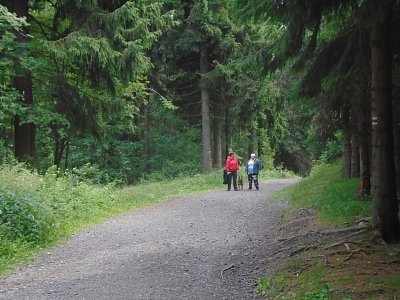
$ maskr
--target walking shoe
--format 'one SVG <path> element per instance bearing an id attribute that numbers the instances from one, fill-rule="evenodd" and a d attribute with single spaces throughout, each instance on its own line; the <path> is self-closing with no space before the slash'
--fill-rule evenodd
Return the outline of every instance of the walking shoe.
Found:
<path id="1" fill-rule="evenodd" d="M 240 191 L 238 189 L 234 189 L 234 191 Z"/>

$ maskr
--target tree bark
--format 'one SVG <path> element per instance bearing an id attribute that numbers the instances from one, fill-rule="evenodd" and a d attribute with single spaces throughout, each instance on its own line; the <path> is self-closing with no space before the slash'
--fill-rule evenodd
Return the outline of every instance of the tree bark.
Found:
<path id="1" fill-rule="evenodd" d="M 396 179 L 397 201 L 399 206 L 400 204 L 400 100 L 397 98 L 394 102 L 393 112 L 394 120 L 393 131 L 394 129 L 394 144 L 395 160 Z"/>
<path id="2" fill-rule="evenodd" d="M 214 164 L 214 168 L 221 168 L 222 166 L 222 139 L 221 134 L 222 136 L 222 129 L 221 120 L 218 116 L 214 116 L 214 131 L 213 129 L 214 136 L 214 148 L 213 146 L 214 151 L 214 155 L 213 160 Z"/>
<path id="3" fill-rule="evenodd" d="M 397 200 L 400 206 L 400 85 L 398 84 L 393 87 L 393 95 L 394 99 L 393 104 L 393 119 L 394 141 L 395 163 L 396 174 Z M 393 82 L 400 82 L 400 67 L 398 64 L 394 71 L 394 78 Z"/>
<path id="4" fill-rule="evenodd" d="M 55 142 L 54 161 L 54 165 L 58 168 L 56 169 L 60 169 L 61 165 L 62 158 L 64 150 L 67 145 L 67 139 L 61 137 L 57 130 L 54 138 Z"/>
<path id="5" fill-rule="evenodd" d="M 249 158 L 251 154 L 255 152 L 254 137 L 254 130 L 251 128 L 250 127 L 248 134 L 248 155 L 247 157 Z"/>
<path id="6" fill-rule="evenodd" d="M 21 124 L 21 116 L 16 115 L 14 119 L 14 137 L 15 141 L 14 148 L 15 156 L 17 160 L 22 161 L 28 159 L 34 159 L 35 155 L 35 125 L 32 123 L 25 123 Z M 16 75 L 14 79 L 14 86 L 17 91 L 19 91 L 22 96 L 22 102 L 23 106 L 29 106 L 33 104 L 32 79 L 31 72 L 22 66 L 20 61 L 15 61 Z M 28 0 L 22 0 L 20 1 L 6 1 L 7 8 L 12 12 L 16 13 L 17 17 L 23 17 L 28 18 Z M 17 32 L 17 41 L 21 43 L 27 43 L 29 39 L 28 31 L 25 27 L 21 33 Z"/>
<path id="7" fill-rule="evenodd" d="M 359 142 L 359 138 L 358 125 L 357 127 L 358 121 L 358 116 L 356 104 L 357 102 L 356 100 L 352 100 L 351 119 L 351 129 L 352 127 L 351 134 L 351 176 L 352 178 L 356 178 L 360 177 L 360 161 Z"/>
<path id="8" fill-rule="evenodd" d="M 230 140 L 231 140 L 230 136 L 231 128 L 230 121 L 231 123 L 230 114 L 230 98 L 228 98 L 226 102 L 225 111 L 225 158 L 227 157 L 229 150 L 232 146 Z"/>
<path id="9" fill-rule="evenodd" d="M 64 163 L 64 170 L 67 170 L 68 168 L 69 151 L 69 143 L 70 145 L 69 139 L 67 139 L 66 146 L 65 160 Z"/>
<path id="10" fill-rule="evenodd" d="M 200 80 L 201 100 L 201 105 L 202 127 L 202 164 L 203 172 L 210 173 L 212 169 L 211 144 L 210 116 L 210 100 L 209 93 L 206 87 L 202 84 L 202 80 Z M 208 62 L 207 57 L 208 55 L 206 47 L 202 47 L 200 53 L 200 73 L 203 77 L 208 71 Z"/>
<path id="11" fill-rule="evenodd" d="M 376 145 L 373 145 L 373 155 L 374 189 L 374 207 L 373 218 L 374 222 L 379 228 L 384 240 L 388 242 L 393 242 L 400 239 L 400 227 L 398 215 L 398 206 L 396 194 L 396 176 L 394 164 L 394 153 L 392 111 L 392 55 L 390 41 L 390 23 L 388 19 L 384 22 L 375 24 L 371 32 L 371 51 L 372 85 L 371 97 L 372 103 L 372 129 L 374 133 Z"/>
<path id="12" fill-rule="evenodd" d="M 343 104 L 341 108 L 341 112 L 342 132 L 343 136 L 342 137 L 342 152 L 343 168 L 342 173 L 343 177 L 350 178 L 351 176 L 351 133 L 349 119 L 349 107 L 347 104 Z"/>
<path id="13" fill-rule="evenodd" d="M 150 171 L 149 159 L 151 154 L 150 151 L 150 130 L 149 121 L 150 123 L 149 116 L 149 104 L 151 104 L 147 102 L 143 104 L 143 114 L 144 118 L 143 123 L 143 143 L 144 167 L 147 173 L 148 172 Z M 153 96 L 150 96 L 150 100 L 151 98 Z"/>
<path id="14" fill-rule="evenodd" d="M 360 198 L 364 199 L 368 197 L 371 193 L 371 156 L 371 142 L 370 137 L 371 133 L 370 118 L 371 120 L 370 98 L 368 94 L 369 78 L 362 75 L 358 84 L 359 89 L 358 92 L 358 103 L 359 109 L 357 110 L 358 114 L 358 124 L 359 142 L 360 164 Z"/>

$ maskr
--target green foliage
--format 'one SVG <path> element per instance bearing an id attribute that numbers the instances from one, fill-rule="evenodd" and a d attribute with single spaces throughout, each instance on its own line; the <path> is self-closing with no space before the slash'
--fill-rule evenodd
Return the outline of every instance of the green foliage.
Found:
<path id="1" fill-rule="evenodd" d="M 339 133 L 336 133 L 334 139 L 329 140 L 326 145 L 326 148 L 321 155 L 320 159 L 322 163 L 326 163 L 327 164 L 332 163 L 341 157 L 342 153 L 341 146 L 341 138 L 342 140 L 341 132 L 337 132 Z"/>
<path id="2" fill-rule="evenodd" d="M 0 138 L 5 141 L 0 143 L 0 155 L 7 156 L 12 148 L 12 118 L 17 112 L 21 117 L 22 122 L 32 122 L 36 125 L 37 133 L 36 166 L 42 173 L 54 163 L 61 164 L 61 157 L 65 157 L 64 166 L 68 166 L 67 145 L 79 143 L 81 139 L 95 140 L 96 152 L 100 152 L 111 144 L 118 144 L 129 153 L 128 148 L 133 144 L 136 149 L 138 142 L 127 141 L 127 135 L 130 139 L 138 123 L 139 108 L 148 98 L 146 91 L 151 83 L 146 79 L 152 67 L 150 49 L 161 34 L 169 30 L 176 24 L 171 11 L 161 13 L 162 6 L 160 2 L 138 1 L 117 1 L 112 4 L 93 2 L 89 1 L 83 5 L 78 1 L 70 1 L 57 1 L 50 4 L 45 1 L 36 3 L 33 10 L 31 5 L 29 12 L 34 20 L 30 26 L 32 36 L 29 42 L 29 59 L 23 62 L 32 73 L 35 104 L 28 109 L 18 106 L 18 94 L 8 87 L 0 89 Z M 12 29 L 19 29 L 8 19 L 18 21 L 12 14 L 4 14 L 2 9 L 0 31 L 4 29 L 8 35 L 1 35 L 0 49 L 12 50 L 16 48 Z M 0 63 L 2 70 L 1 84 L 9 83 L 14 73 L 13 58 L 9 53 L 19 55 L 17 51 L 3 51 L 8 54 L 0 57 Z M 105 170 L 100 171 L 102 182 L 121 178 L 127 182 L 140 175 L 128 176 L 126 167 L 120 172 L 115 164 L 113 173 L 106 174 Z M 79 167 L 92 161 L 86 158 L 79 161 Z M 130 160 L 134 153 L 124 160 L 134 165 L 134 160 Z M 164 98 L 165 105 L 171 105 Z M 72 162 L 72 167 L 77 166 Z"/>
<path id="3" fill-rule="evenodd" d="M 271 284 L 269 279 L 265 277 L 262 277 L 257 280 L 256 292 L 260 295 L 264 297 L 267 295 L 267 291 L 269 290 Z"/>
<path id="4" fill-rule="evenodd" d="M 24 18 L 20 18 L 18 17 L 14 14 L 8 11 L 8 10 L 5 6 L 1 5 L 0 6 L 0 32 L 2 33 L 1 39 L 5 38 L 6 37 L 2 34 L 7 34 L 12 35 L 14 30 L 18 31 L 23 27 L 21 26 L 26 26 L 27 24 Z"/>
<path id="5" fill-rule="evenodd" d="M 198 129 L 192 128 L 173 111 L 160 104 L 159 100 L 152 100 L 147 104 L 149 112 L 147 133 L 142 125 L 137 126 L 136 141 L 118 139 L 117 133 L 113 138 L 109 137 L 102 143 L 93 138 L 87 138 L 77 139 L 71 142 L 69 148 L 68 170 L 87 170 L 83 177 L 90 178 L 96 183 L 103 183 L 117 181 L 128 183 L 133 183 L 143 179 L 154 180 L 177 177 L 181 175 L 192 175 L 200 172 L 201 162 L 200 133 Z M 148 135 L 148 154 L 144 151 L 145 143 L 143 138 L 144 134 Z"/>
<path id="6" fill-rule="evenodd" d="M 281 166 L 276 166 L 276 167 L 268 169 L 263 169 L 261 172 L 261 178 L 274 179 L 292 178 L 296 178 L 298 176 L 292 171 L 290 171 L 286 169 Z"/>
<path id="7" fill-rule="evenodd" d="M 319 291 L 315 292 L 307 292 L 305 296 L 300 299 L 304 300 L 329 300 L 330 298 L 329 294 L 330 296 L 329 286 L 326 284 L 324 284 L 322 288 Z"/>
<path id="8" fill-rule="evenodd" d="M 27 25 L 25 19 L 16 17 L 18 16 L 9 12 L 6 7 L 0 5 L 0 90 L 0 159 L 11 156 L 10 141 L 12 134 L 12 119 L 15 114 L 20 114 L 25 110 L 19 103 L 20 95 L 12 86 L 12 80 L 16 72 L 14 66 L 16 58 L 21 59 L 23 62 L 26 58 L 26 53 L 22 52 L 16 41 L 16 32 L 20 31 L 23 27 Z"/>
<path id="9" fill-rule="evenodd" d="M 15 192 L 8 187 L 0 186 L 0 234 L 2 238 L 11 241 L 21 240 L 30 243 L 42 243 L 53 237 L 54 233 L 53 227 L 55 223 L 50 209 L 35 195 L 31 195 L 20 192 Z"/>
<path id="10" fill-rule="evenodd" d="M 328 285 L 324 282 L 322 268 L 318 266 L 311 269 L 301 272 L 300 276 L 293 276 L 292 271 L 288 271 L 284 270 L 277 272 L 270 278 L 262 277 L 257 280 L 256 292 L 267 299 L 298 300 L 326 300 L 330 299 L 330 290 Z M 297 264 L 295 262 L 290 264 Z"/>

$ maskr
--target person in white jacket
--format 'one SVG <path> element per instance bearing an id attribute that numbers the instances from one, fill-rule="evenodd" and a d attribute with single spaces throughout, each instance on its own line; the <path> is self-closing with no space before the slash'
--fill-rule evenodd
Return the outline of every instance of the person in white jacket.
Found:
<path id="1" fill-rule="evenodd" d="M 256 189 L 259 190 L 259 186 L 258 177 L 260 169 L 260 162 L 256 157 L 255 153 L 250 154 L 250 158 L 247 163 L 246 166 L 245 170 L 248 177 L 249 187 L 249 191 L 250 189 L 251 191 L 253 182 Z"/>

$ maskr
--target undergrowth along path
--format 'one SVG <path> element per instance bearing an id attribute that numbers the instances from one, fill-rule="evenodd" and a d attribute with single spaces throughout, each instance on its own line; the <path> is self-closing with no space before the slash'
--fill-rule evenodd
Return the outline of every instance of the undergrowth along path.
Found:
<path id="1" fill-rule="evenodd" d="M 278 267 L 274 261 L 269 259 L 269 243 L 277 239 L 278 229 L 282 209 L 288 205 L 284 200 L 268 201 L 272 194 L 297 181 L 297 179 L 285 179 L 260 182 L 260 191 L 227 191 L 223 189 L 194 195 L 178 197 L 172 200 L 149 207 L 138 209 L 81 232 L 59 247 L 47 251 L 28 266 L 21 266 L 13 273 L 0 279 L 0 299 L 258 299 L 255 289 L 256 280 L 267 272 Z"/>

